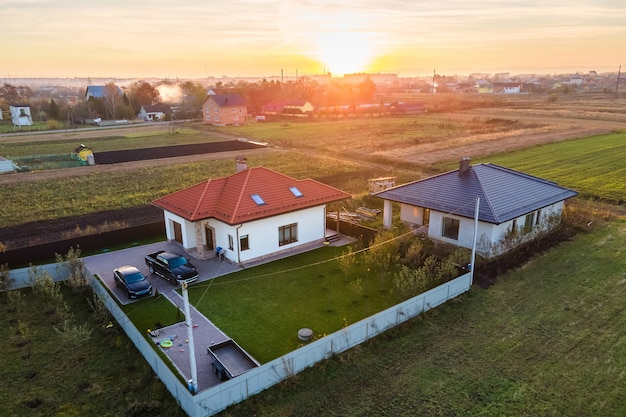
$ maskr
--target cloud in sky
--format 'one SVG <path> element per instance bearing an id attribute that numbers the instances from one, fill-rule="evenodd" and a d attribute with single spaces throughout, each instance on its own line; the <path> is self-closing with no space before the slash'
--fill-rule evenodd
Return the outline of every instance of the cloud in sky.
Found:
<path id="1" fill-rule="evenodd" d="M 533 69 L 537 72 L 553 72 L 557 70 L 615 70 L 622 61 L 626 43 L 626 4 L 623 0 L 519 1 L 495 0 L 422 2 L 413 0 L 361 0 L 350 2 L 323 0 L 231 0 L 220 4 L 162 1 L 117 1 L 85 2 L 74 0 L 0 0 L 0 45 L 3 75 L 34 76 L 201 77 L 207 75 L 260 76 L 277 75 L 281 71 L 307 73 L 354 71 L 398 72 L 405 76 L 429 72 L 435 67 L 446 73 L 462 72 Z"/>

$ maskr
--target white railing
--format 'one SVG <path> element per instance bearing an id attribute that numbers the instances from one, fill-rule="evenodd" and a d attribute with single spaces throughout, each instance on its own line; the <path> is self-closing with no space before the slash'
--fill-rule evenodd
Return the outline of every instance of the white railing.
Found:
<path id="1" fill-rule="evenodd" d="M 94 291 L 100 298 L 157 375 L 187 414 L 191 417 L 208 417 L 266 389 L 333 355 L 343 352 L 362 343 L 383 332 L 411 319 L 456 297 L 469 290 L 471 286 L 471 274 L 468 273 L 419 295 L 348 326 L 338 331 L 310 343 L 279 358 L 251 370 L 237 377 L 193 395 L 166 364 L 143 334 L 139 332 L 98 279 L 87 270 L 87 275 Z M 23 270 L 10 271 L 10 276 L 14 281 L 13 289 L 30 286 L 28 267 Z M 41 271 L 47 271 L 57 281 L 63 280 L 62 273 L 56 264 L 39 267 Z"/>

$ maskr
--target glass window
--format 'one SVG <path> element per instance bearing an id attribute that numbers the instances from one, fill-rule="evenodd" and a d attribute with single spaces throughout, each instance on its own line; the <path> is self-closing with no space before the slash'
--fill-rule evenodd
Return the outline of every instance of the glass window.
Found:
<path id="1" fill-rule="evenodd" d="M 526 233 L 526 234 L 531 232 L 533 227 L 533 221 L 534 213 L 530 213 L 525 216 L 525 222 L 523 228 L 523 232 Z"/>
<path id="2" fill-rule="evenodd" d="M 264 200 L 257 194 L 253 194 L 250 196 L 257 205 L 262 205 L 266 204 Z"/>
<path id="3" fill-rule="evenodd" d="M 235 249 L 234 248 L 233 236 L 232 235 L 228 235 L 228 239 L 229 249 L 231 250 Z"/>
<path id="4" fill-rule="evenodd" d="M 240 249 L 241 251 L 248 250 L 249 248 L 249 240 L 248 235 L 244 235 L 240 237 Z"/>
<path id="5" fill-rule="evenodd" d="M 456 240 L 458 240 L 459 228 L 460 221 L 457 219 L 446 217 L 444 216 L 442 226 L 442 236 L 445 237 Z"/>
<path id="6" fill-rule="evenodd" d="M 279 247 L 290 243 L 297 242 L 297 222 L 289 225 L 279 227 Z"/>
<path id="7" fill-rule="evenodd" d="M 294 185 L 293 187 L 289 187 L 289 189 L 294 196 L 297 197 L 301 197 L 303 196 L 302 192 L 296 187 Z"/>
<path id="8" fill-rule="evenodd" d="M 425 226 L 429 225 L 430 217 L 430 209 L 426 208 L 424 210 L 423 223 L 424 227 Z"/>
<path id="9" fill-rule="evenodd" d="M 542 209 L 539 209 L 536 214 L 535 225 L 539 225 L 540 224 L 541 210 Z"/>

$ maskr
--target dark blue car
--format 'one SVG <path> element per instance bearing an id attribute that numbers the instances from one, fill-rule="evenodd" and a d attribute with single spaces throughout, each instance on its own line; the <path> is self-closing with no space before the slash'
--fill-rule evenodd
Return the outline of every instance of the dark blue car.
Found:
<path id="1" fill-rule="evenodd" d="M 114 277 L 116 286 L 121 287 L 124 289 L 128 297 L 132 299 L 144 296 L 148 296 L 152 294 L 152 286 L 148 280 L 136 267 L 127 265 L 119 267 L 114 270 Z"/>

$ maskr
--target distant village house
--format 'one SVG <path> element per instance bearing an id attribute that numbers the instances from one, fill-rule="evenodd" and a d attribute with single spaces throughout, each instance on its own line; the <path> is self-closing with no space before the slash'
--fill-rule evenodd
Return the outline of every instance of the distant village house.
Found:
<path id="1" fill-rule="evenodd" d="M 149 121 L 160 121 L 167 120 L 171 116 L 172 110 L 170 106 L 166 105 L 143 105 L 140 110 L 138 117 L 140 120 Z"/>
<path id="2" fill-rule="evenodd" d="M 247 116 L 247 103 L 239 94 L 209 94 L 202 106 L 203 120 L 204 124 L 210 124 L 219 126 L 236 125 L 245 123 Z"/>
<path id="3" fill-rule="evenodd" d="M 29 126 L 33 124 L 30 105 L 26 104 L 11 104 L 9 107 L 11 118 L 14 127 Z"/>

